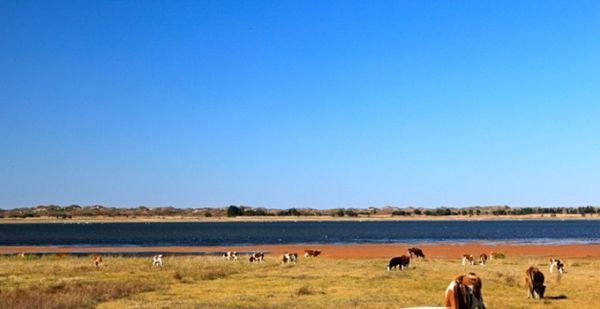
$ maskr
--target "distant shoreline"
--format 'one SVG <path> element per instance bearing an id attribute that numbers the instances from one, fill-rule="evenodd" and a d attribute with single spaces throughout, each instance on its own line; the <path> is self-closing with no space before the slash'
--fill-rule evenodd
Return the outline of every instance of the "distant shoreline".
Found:
<path id="1" fill-rule="evenodd" d="M 102 216 L 86 217 L 79 217 L 67 219 L 48 217 L 18 218 L 0 218 L 0 224 L 29 223 L 131 223 L 163 223 L 200 222 L 292 222 L 298 221 L 307 222 L 338 222 L 395 221 L 491 221 L 524 220 L 536 221 L 541 220 L 600 220 L 600 216 L 596 215 L 589 215 L 583 216 L 576 214 L 558 214 L 554 216 L 546 215 L 533 214 L 531 215 L 501 215 L 497 216 L 493 215 L 465 216 L 461 215 L 449 216 L 427 216 L 423 215 L 413 216 L 402 216 L 380 215 L 349 217 L 315 216 L 249 216 L 227 217 L 172 216 L 128 217 L 106 217 Z"/>
<path id="2" fill-rule="evenodd" d="M 423 249 L 427 257 L 436 258 L 459 258 L 465 253 L 477 255 L 481 253 L 502 252 L 509 256 L 551 256 L 585 258 L 600 258 L 600 244 L 571 244 L 557 245 L 502 243 L 471 242 L 469 243 L 416 244 L 397 243 L 393 244 L 349 244 L 345 245 L 325 244 L 288 244 L 284 245 L 272 244 L 245 246 L 164 246 L 141 247 L 131 246 L 103 246 L 81 247 L 55 246 L 0 246 L 0 254 L 34 253 L 100 253 L 107 254 L 160 252 L 164 254 L 170 254 L 180 253 L 195 254 L 220 253 L 228 251 L 249 252 L 263 251 L 268 252 L 268 256 L 277 256 L 286 252 L 295 252 L 302 254 L 304 249 L 317 249 L 323 252 L 323 257 L 338 259 L 359 259 L 384 258 L 403 254 L 407 254 L 407 248 L 416 246 Z"/>

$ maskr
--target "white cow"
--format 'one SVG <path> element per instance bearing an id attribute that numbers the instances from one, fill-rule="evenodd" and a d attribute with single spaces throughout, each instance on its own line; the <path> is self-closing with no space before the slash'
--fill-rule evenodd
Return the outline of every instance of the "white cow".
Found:
<path id="1" fill-rule="evenodd" d="M 550 263 L 549 272 L 553 274 L 553 270 L 555 266 L 561 275 L 562 274 L 565 272 L 564 266 L 564 263 L 560 259 L 550 258 Z"/>
<path id="2" fill-rule="evenodd" d="M 163 265 L 163 261 L 162 259 L 163 255 L 161 254 L 153 256 L 153 261 L 152 263 L 153 267 L 156 266 L 160 266 L 162 269 Z"/>

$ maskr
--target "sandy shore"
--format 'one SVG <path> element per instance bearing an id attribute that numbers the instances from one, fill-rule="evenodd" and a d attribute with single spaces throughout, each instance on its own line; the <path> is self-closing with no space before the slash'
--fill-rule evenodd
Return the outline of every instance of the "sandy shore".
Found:
<path id="1" fill-rule="evenodd" d="M 233 251 L 266 251 L 273 255 L 277 255 L 287 252 L 302 252 L 306 249 L 317 249 L 322 250 L 323 256 L 333 258 L 365 259 L 370 258 L 386 258 L 406 254 L 408 248 L 414 246 L 421 248 L 428 257 L 452 258 L 458 258 L 466 253 L 477 255 L 481 253 L 502 252 L 510 256 L 530 256 L 534 257 L 547 256 L 573 257 L 582 258 L 587 257 L 600 258 L 600 245 L 596 244 L 590 245 L 573 244 L 567 245 L 526 245 L 506 243 L 498 244 L 468 243 L 453 244 L 446 243 L 442 244 L 424 244 L 420 245 L 406 244 L 365 244 L 343 245 L 320 244 L 304 245 L 267 245 L 223 247 L 219 246 L 211 247 L 193 247 L 189 246 L 173 247 L 65 247 L 43 246 L 0 246 L 0 254 L 18 253 L 23 252 L 32 253 L 87 252 L 91 253 L 100 252 L 110 253 L 131 252 L 195 253 L 203 253 Z"/>

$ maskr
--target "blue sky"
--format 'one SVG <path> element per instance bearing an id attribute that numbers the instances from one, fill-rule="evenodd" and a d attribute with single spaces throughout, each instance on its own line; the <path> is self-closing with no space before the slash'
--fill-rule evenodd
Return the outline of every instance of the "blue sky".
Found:
<path id="1" fill-rule="evenodd" d="M 436 207 L 501 204 L 554 206 L 600 204 L 600 5 L 592 1 L 198 1 L 189 2 L 155 1 L 1 1 L 0 10 L 0 209 L 45 204 L 101 204 L 118 207 L 171 205 L 183 208 L 240 204 L 269 207 L 361 207 L 391 205 Z"/>

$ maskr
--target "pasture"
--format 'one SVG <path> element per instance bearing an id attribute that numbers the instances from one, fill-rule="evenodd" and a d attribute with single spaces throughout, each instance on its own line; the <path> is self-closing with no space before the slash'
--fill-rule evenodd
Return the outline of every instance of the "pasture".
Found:
<path id="1" fill-rule="evenodd" d="M 164 256 L 164 268 L 152 267 L 152 259 L 148 257 L 132 257 L 104 256 L 104 265 L 97 270 L 91 255 L 86 257 L 56 256 L 33 257 L 0 256 L 0 308 L 59 308 L 82 307 L 117 308 L 297 308 L 378 308 L 426 306 L 443 306 L 445 289 L 455 275 L 472 271 L 482 278 L 484 300 L 488 308 L 600 308 L 600 259 L 566 259 L 566 274 L 548 273 L 548 259 L 535 257 L 510 257 L 500 260 L 492 260 L 485 266 L 462 266 L 460 258 L 412 260 L 409 269 L 402 271 L 386 271 L 388 259 L 356 259 L 306 258 L 302 256 L 297 264 L 281 265 L 281 256 L 267 255 L 264 263 L 249 264 L 245 255 L 237 261 L 226 261 L 219 257 Z M 547 298 L 540 300 L 527 299 L 524 284 L 524 270 L 531 265 L 537 265 L 546 274 Z"/>

